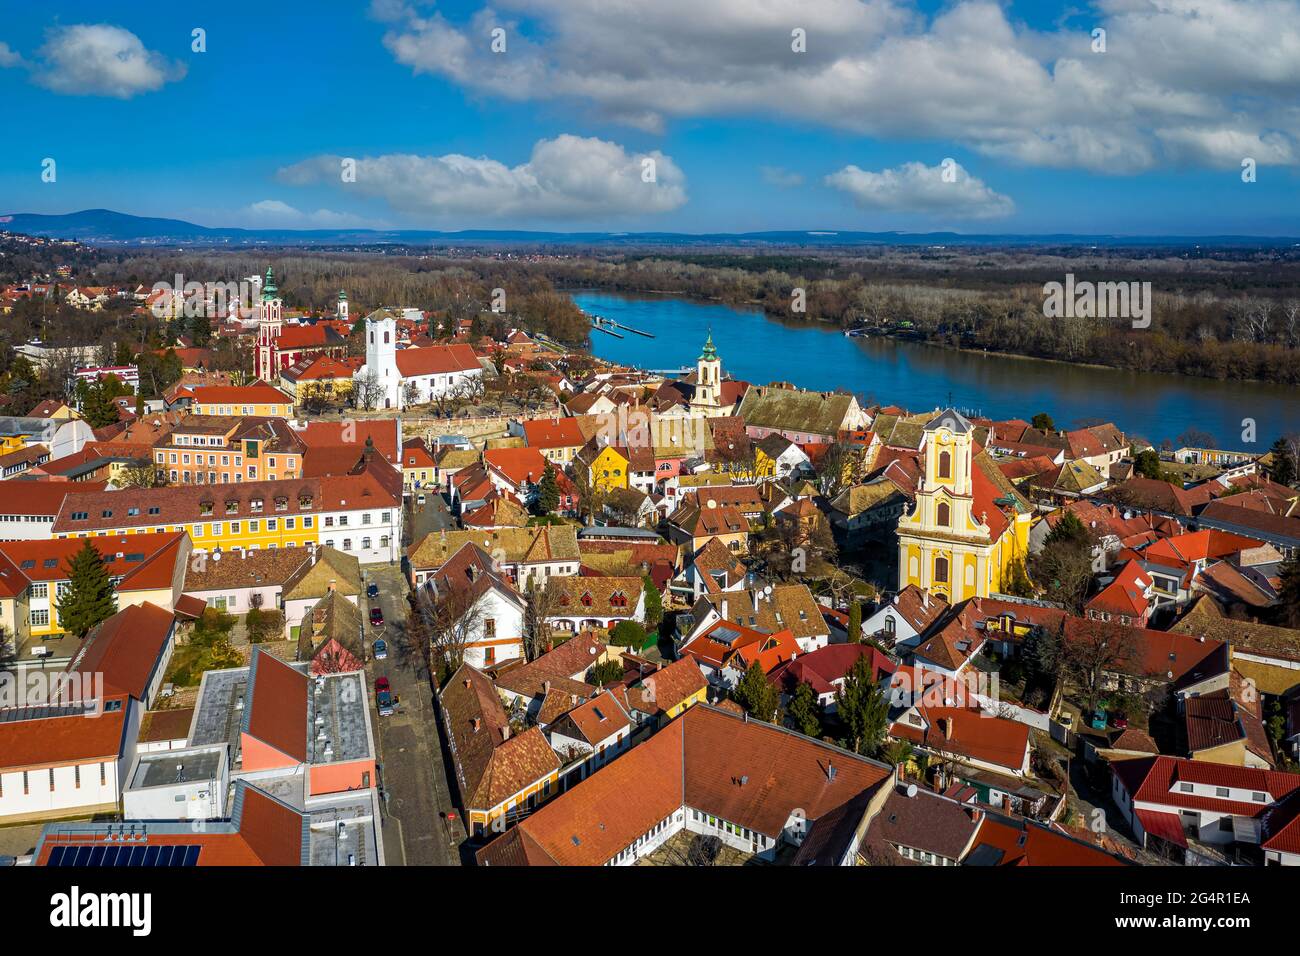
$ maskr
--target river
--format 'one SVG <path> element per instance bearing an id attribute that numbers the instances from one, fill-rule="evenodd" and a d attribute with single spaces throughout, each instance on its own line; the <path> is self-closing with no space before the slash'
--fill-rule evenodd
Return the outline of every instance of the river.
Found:
<path id="1" fill-rule="evenodd" d="M 580 308 L 655 335 L 653 339 L 622 332 L 622 340 L 594 329 L 591 334 L 592 352 L 601 358 L 645 368 L 666 369 L 693 365 L 710 331 L 727 375 L 756 384 L 784 381 L 812 389 L 846 388 L 872 402 L 920 411 L 951 403 L 968 412 L 993 418 L 1028 418 L 1046 411 L 1059 427 L 1068 428 L 1083 420 L 1107 420 L 1158 445 L 1193 428 L 1214 435 L 1219 447 L 1263 453 L 1280 434 L 1300 430 L 1300 390 L 1291 387 L 1109 369 L 978 352 L 962 352 L 927 344 L 882 338 L 847 338 L 839 330 L 816 323 L 791 322 L 768 317 L 759 309 L 742 309 L 670 295 L 629 295 L 578 291 L 570 294 Z M 1245 418 L 1255 421 L 1255 443 L 1243 440 Z"/>

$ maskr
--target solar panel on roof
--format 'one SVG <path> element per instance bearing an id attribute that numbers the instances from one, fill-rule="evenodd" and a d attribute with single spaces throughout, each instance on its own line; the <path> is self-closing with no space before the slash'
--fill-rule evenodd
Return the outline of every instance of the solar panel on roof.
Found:
<path id="1" fill-rule="evenodd" d="M 99 843 L 76 846 L 56 846 L 51 851 L 47 865 L 83 867 L 117 866 L 142 867 L 195 866 L 200 856 L 201 847 L 197 845 L 132 845 L 122 846 Z"/>

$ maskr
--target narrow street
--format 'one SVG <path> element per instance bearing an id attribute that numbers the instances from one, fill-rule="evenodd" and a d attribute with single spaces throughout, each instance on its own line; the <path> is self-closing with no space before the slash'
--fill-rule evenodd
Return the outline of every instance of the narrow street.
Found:
<path id="1" fill-rule="evenodd" d="M 464 837 L 459 820 L 449 821 L 445 815 L 454 811 L 441 742 L 441 735 L 421 661 L 407 655 L 403 635 L 408 609 L 406 580 L 397 566 L 369 566 L 364 569 L 368 581 L 379 585 L 378 600 L 386 622 L 381 629 L 366 625 L 369 648 L 367 666 L 371 687 L 378 676 L 388 677 L 397 704 L 394 715 L 385 718 L 374 715 L 380 778 L 386 805 L 383 831 L 389 865 L 458 865 L 462 862 L 457 847 Z M 373 659 L 373 640 L 382 636 L 388 645 L 388 659 Z M 363 614 L 368 622 L 370 609 L 375 602 L 363 596 Z"/>

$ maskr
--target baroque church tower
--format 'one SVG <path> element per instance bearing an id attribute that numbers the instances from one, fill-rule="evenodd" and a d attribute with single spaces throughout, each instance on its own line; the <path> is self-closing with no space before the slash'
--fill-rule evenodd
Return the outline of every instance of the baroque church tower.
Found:
<path id="1" fill-rule="evenodd" d="M 275 344 L 279 337 L 283 327 L 282 308 L 283 303 L 276 286 L 272 268 L 268 267 L 262 287 L 261 301 L 258 307 L 258 326 L 257 349 L 255 365 L 255 377 L 267 382 L 273 382 L 278 376 L 279 370 L 275 368 Z"/>
<path id="2" fill-rule="evenodd" d="M 716 416 L 720 413 L 722 374 L 721 362 L 710 334 L 698 359 L 694 386 L 690 403 L 692 411 L 708 416 Z"/>

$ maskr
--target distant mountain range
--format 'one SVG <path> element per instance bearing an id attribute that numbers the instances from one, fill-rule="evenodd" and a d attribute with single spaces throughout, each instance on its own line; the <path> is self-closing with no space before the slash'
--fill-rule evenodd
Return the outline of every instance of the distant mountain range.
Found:
<path id="1" fill-rule="evenodd" d="M 468 230 L 452 232 L 429 230 L 319 229 L 308 230 L 207 227 L 176 219 L 141 217 L 105 209 L 94 209 L 59 215 L 16 213 L 0 217 L 0 230 L 98 244 L 231 246 L 270 245 L 543 245 L 600 246 L 828 247 L 866 245 L 891 246 L 943 246 L 1140 247 L 1270 249 L 1300 247 L 1300 237 L 1204 236 L 1141 236 L 1057 234 L 982 234 L 831 231 L 827 230 L 697 234 L 660 232 L 557 232 L 514 230 Z"/>

